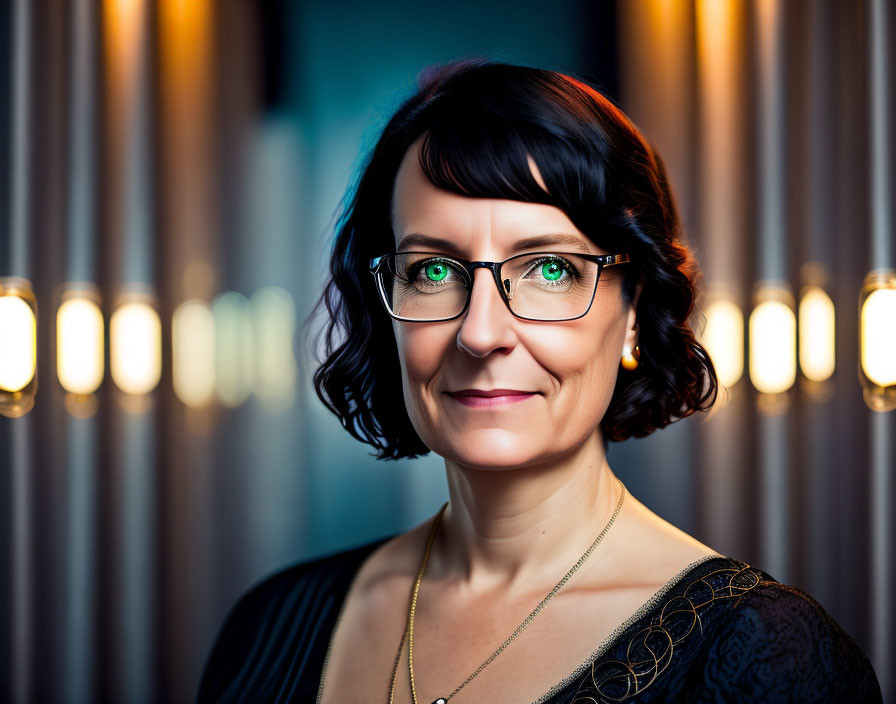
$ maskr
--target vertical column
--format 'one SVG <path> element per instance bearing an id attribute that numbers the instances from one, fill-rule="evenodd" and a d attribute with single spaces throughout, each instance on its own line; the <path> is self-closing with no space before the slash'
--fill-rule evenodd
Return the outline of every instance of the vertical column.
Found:
<path id="1" fill-rule="evenodd" d="M 110 323 L 110 370 L 117 389 L 111 428 L 109 476 L 104 477 L 109 503 L 107 509 L 110 534 L 104 547 L 109 556 L 110 592 L 108 646 L 103 662 L 106 672 L 104 697 L 119 702 L 149 702 L 155 700 L 155 522 L 157 446 L 154 392 L 161 374 L 161 328 L 153 285 L 155 274 L 153 231 L 151 63 L 152 4 L 144 0 L 119 1 L 107 0 L 104 5 L 104 31 L 106 92 L 107 202 L 110 238 L 105 252 L 115 295 Z"/>
<path id="2" fill-rule="evenodd" d="M 175 700 L 190 699 L 207 650 L 205 617 L 214 585 L 210 577 L 214 556 L 208 526 L 216 472 L 214 435 L 209 432 L 219 420 L 213 394 L 216 386 L 214 317 L 209 303 L 215 292 L 220 267 L 214 196 L 215 145 L 220 130 L 234 118 L 228 108 L 215 112 L 213 48 L 217 4 L 208 0 L 162 0 L 158 4 L 160 155 L 160 224 L 167 246 L 159 263 L 161 309 L 172 314 L 171 378 L 177 399 L 167 393 L 160 395 L 167 409 L 159 425 L 164 461 L 160 463 L 160 514 L 166 517 L 159 530 L 162 609 L 158 622 L 160 673 L 165 692 Z M 225 49 L 229 52 L 241 52 L 252 33 L 247 31 Z M 225 76 L 227 95 L 238 88 L 234 75 Z"/>
<path id="3" fill-rule="evenodd" d="M 758 184 L 759 206 L 758 279 L 754 294 L 754 307 L 749 324 L 750 356 L 750 377 L 760 393 L 758 436 L 760 468 L 760 542 L 762 563 L 765 569 L 782 582 L 791 581 L 790 531 L 788 524 L 791 502 L 788 448 L 790 428 L 787 391 L 795 380 L 796 351 L 795 346 L 795 320 L 792 295 L 787 281 L 786 222 L 785 203 L 786 187 L 784 46 L 783 8 L 779 0 L 760 0 L 755 4 L 756 16 L 758 75 L 757 107 L 758 139 Z"/>
<path id="4" fill-rule="evenodd" d="M 71 5 L 70 44 L 70 101 L 67 256 L 64 300 L 57 313 L 57 364 L 60 382 L 68 393 L 66 399 L 67 417 L 66 489 L 64 493 L 66 530 L 61 539 L 64 545 L 65 599 L 61 606 L 63 618 L 60 628 L 61 667 L 55 683 L 57 699 L 79 704 L 95 701 L 94 680 L 95 653 L 97 537 L 96 533 L 98 444 L 97 401 L 94 393 L 101 382 L 104 361 L 103 342 L 103 321 L 98 290 L 95 284 L 96 220 L 95 205 L 96 183 L 96 29 L 98 21 L 93 0 L 77 0 Z"/>
<path id="5" fill-rule="evenodd" d="M 26 277 L 30 271 L 30 263 L 28 259 L 28 235 L 30 227 L 30 186 L 31 172 L 30 163 L 32 111 L 31 107 L 32 49 L 32 38 L 33 24 L 31 3 L 26 0 L 15 0 L 12 12 L 12 60 L 10 158 L 11 167 L 10 190 L 10 258 L 9 271 L 12 275 Z"/>
<path id="6" fill-rule="evenodd" d="M 702 0 L 696 4 L 697 79 L 698 137 L 698 238 L 707 290 L 703 306 L 707 322 L 700 339 L 711 355 L 721 386 L 717 403 L 706 426 L 700 429 L 703 496 L 702 518 L 715 547 L 732 555 L 748 554 L 747 537 L 742 527 L 751 524 L 747 500 L 751 447 L 743 428 L 751 410 L 746 385 L 742 380 L 744 365 L 744 313 L 750 255 L 746 248 L 747 155 L 744 148 L 746 101 L 744 62 L 744 4 L 738 0 Z"/>
<path id="7" fill-rule="evenodd" d="M 830 2 L 808 3 L 806 65 L 808 118 L 799 129 L 807 131 L 805 168 L 806 182 L 805 196 L 800 204 L 807 229 L 803 244 L 800 277 L 799 323 L 800 385 L 805 400 L 802 432 L 804 456 L 802 464 L 807 470 L 800 478 L 805 482 L 799 493 L 806 496 L 807 523 L 806 548 L 801 555 L 809 590 L 823 605 L 835 604 L 835 552 L 830 548 L 835 542 L 835 527 L 831 517 L 835 513 L 837 439 L 829 430 L 837 425 L 837 403 L 833 401 L 835 361 L 835 307 L 832 299 L 831 274 L 838 274 L 833 254 L 836 157 L 832 145 L 836 137 L 831 106 L 835 102 L 833 84 L 835 74 L 834 7 Z"/>
<path id="8" fill-rule="evenodd" d="M 620 37 L 619 44 L 623 49 L 620 65 L 624 109 L 657 148 L 666 166 L 673 193 L 683 222 L 690 223 L 693 204 L 693 154 L 695 142 L 693 128 L 693 12 L 690 3 L 670 3 L 663 0 L 649 0 L 645 2 L 617 3 Z M 673 425 L 653 435 L 645 443 L 611 445 L 610 460 L 622 466 L 664 466 L 664 472 L 651 474 L 647 482 L 635 475 L 623 477 L 633 492 L 645 494 L 652 509 L 688 532 L 698 532 L 701 511 L 695 445 L 697 429 L 692 422 Z"/>
<path id="9" fill-rule="evenodd" d="M 892 3 L 887 0 L 871 0 L 869 6 L 871 89 L 871 226 L 871 269 L 889 280 L 890 290 L 877 292 L 890 294 L 890 311 L 896 311 L 891 299 L 896 293 L 892 282 L 896 276 L 896 220 L 894 216 L 896 193 L 893 160 L 896 156 L 893 137 L 894 105 L 893 84 L 893 53 L 892 48 L 894 17 Z M 871 474 L 872 606 L 872 656 L 885 699 L 894 695 L 894 680 L 891 666 L 896 656 L 892 643 L 893 614 L 892 589 L 894 574 L 893 554 L 895 549 L 893 511 L 893 475 L 896 469 L 896 412 L 889 403 L 877 411 L 870 411 Z M 891 357 L 896 351 L 896 345 L 891 335 L 886 353 Z M 896 380 L 891 378 L 888 390 L 892 397 Z"/>
<path id="10" fill-rule="evenodd" d="M 33 569 L 32 488 L 30 446 L 30 418 L 26 415 L 12 421 L 10 432 L 10 572 L 11 576 L 9 621 L 11 630 L 9 698 L 16 702 L 30 701 L 32 694 L 33 659 L 32 582 Z M 12 7 L 12 54 L 10 142 L 10 180 L 9 265 L 9 272 L 29 292 L 28 280 L 31 263 L 28 258 L 28 236 L 31 224 L 30 219 L 31 85 L 33 19 L 30 0 L 16 0 Z"/>

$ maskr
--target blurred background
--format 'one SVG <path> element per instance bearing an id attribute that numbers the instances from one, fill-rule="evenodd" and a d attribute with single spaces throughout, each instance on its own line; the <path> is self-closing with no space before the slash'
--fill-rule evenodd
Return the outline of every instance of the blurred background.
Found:
<path id="1" fill-rule="evenodd" d="M 623 109 L 658 147 L 668 167 L 690 244 L 703 268 L 703 294 L 694 320 L 727 388 L 713 412 L 610 448 L 610 464 L 634 494 L 657 513 L 723 554 L 751 563 L 813 595 L 871 657 L 887 699 L 894 702 L 894 472 L 896 468 L 896 187 L 895 8 L 888 0 L 466 1 L 430 5 L 400 1 L 16 0 L 0 4 L 0 563 L 0 699 L 13 702 L 188 702 L 194 698 L 203 662 L 226 612 L 241 593 L 276 568 L 405 530 L 435 513 L 448 494 L 439 457 L 380 464 L 323 409 L 312 389 L 314 324 L 302 328 L 323 283 L 338 208 L 380 130 L 427 64 L 484 56 L 587 77 Z"/>

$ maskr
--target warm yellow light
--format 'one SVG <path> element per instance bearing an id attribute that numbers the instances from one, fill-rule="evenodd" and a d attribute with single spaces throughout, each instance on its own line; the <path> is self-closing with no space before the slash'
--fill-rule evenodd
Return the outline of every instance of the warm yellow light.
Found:
<path id="1" fill-rule="evenodd" d="M 104 371 L 104 322 L 102 313 L 99 307 L 94 301 L 87 298 L 72 297 L 63 302 L 57 312 L 57 373 L 60 383 L 65 390 L 72 393 L 86 395 L 95 392 L 102 382 Z"/>
<path id="2" fill-rule="evenodd" d="M 826 380 L 833 374 L 835 367 L 835 310 L 833 302 L 826 292 L 818 286 L 810 285 L 803 289 L 798 311 L 799 329 L 799 355 L 800 367 L 806 378 L 818 382 Z"/>
<path id="3" fill-rule="evenodd" d="M 296 318 L 296 309 L 291 295 L 284 288 L 269 286 L 260 289 L 252 296 L 253 322 L 256 344 L 254 384 L 254 392 L 265 410 L 272 413 L 285 411 L 293 404 L 297 367 L 293 349 Z"/>
<path id="4" fill-rule="evenodd" d="M 20 391 L 30 383 L 34 377 L 36 365 L 36 319 L 33 309 L 24 299 L 16 295 L 0 295 L 0 390 L 12 392 Z"/>
<path id="5" fill-rule="evenodd" d="M 733 386 L 742 376 L 744 364 L 744 319 L 740 308 L 732 301 L 725 299 L 718 299 L 710 304 L 705 310 L 706 322 L 701 341 L 710 354 L 720 383 L 727 387 Z"/>
<path id="6" fill-rule="evenodd" d="M 861 340 L 861 361 L 862 371 L 869 380 L 880 387 L 886 387 L 896 384 L 896 288 L 880 288 L 870 292 L 862 303 L 860 318 Z"/>
<path id="7" fill-rule="evenodd" d="M 749 320 L 749 372 L 752 383 L 759 392 L 772 394 L 784 392 L 793 385 L 796 375 L 796 318 L 792 307 L 781 300 L 761 300 L 768 296 L 760 296 L 761 301 L 754 309 Z"/>
<path id="8" fill-rule="evenodd" d="M 172 369 L 174 390 L 179 399 L 186 405 L 192 408 L 200 408 L 209 404 L 213 399 L 215 388 L 215 325 L 214 316 L 209 305 L 204 301 L 193 299 L 182 304 L 174 311 L 172 321 Z"/>
<path id="9" fill-rule="evenodd" d="M 212 304 L 215 326 L 216 350 L 216 392 L 219 402 L 224 406 L 233 408 L 238 406 L 248 399 L 253 385 L 255 340 L 249 303 L 245 297 L 233 291 L 220 294 Z"/>
<path id="10" fill-rule="evenodd" d="M 134 394 L 144 394 L 153 390 L 159 382 L 161 374 L 161 326 L 158 314 L 149 304 L 142 302 L 130 302 L 119 306 L 110 318 L 110 369 L 113 380 L 118 387 L 127 393 Z"/>
<path id="11" fill-rule="evenodd" d="M 146 23 L 146 7 L 145 0 L 104 0 L 103 5 L 103 34 L 108 71 L 113 83 L 115 96 L 120 96 L 122 91 L 128 90 L 127 79 L 133 77 L 138 67 L 140 47 L 141 29 Z"/>

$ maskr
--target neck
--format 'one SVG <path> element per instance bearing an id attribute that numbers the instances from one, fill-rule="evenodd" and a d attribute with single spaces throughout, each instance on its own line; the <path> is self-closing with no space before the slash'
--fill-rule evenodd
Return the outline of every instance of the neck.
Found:
<path id="1" fill-rule="evenodd" d="M 616 508 L 621 489 L 607 462 L 599 430 L 571 454 L 543 464 L 510 468 L 471 468 L 446 459 L 446 467 L 450 502 L 443 516 L 434 552 L 433 570 L 439 575 L 459 580 L 469 589 L 479 591 L 524 589 L 526 584 L 542 584 L 547 574 L 561 578 L 601 532 Z"/>

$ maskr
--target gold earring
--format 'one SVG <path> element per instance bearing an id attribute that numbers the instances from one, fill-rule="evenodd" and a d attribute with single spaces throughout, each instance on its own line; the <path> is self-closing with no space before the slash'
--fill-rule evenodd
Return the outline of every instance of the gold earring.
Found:
<path id="1" fill-rule="evenodd" d="M 621 364 L 624 369 L 631 371 L 637 368 L 639 364 L 640 351 L 638 346 L 636 345 L 633 351 L 629 351 L 624 353 L 621 358 Z"/>

